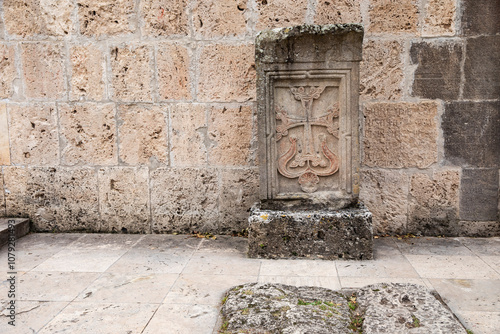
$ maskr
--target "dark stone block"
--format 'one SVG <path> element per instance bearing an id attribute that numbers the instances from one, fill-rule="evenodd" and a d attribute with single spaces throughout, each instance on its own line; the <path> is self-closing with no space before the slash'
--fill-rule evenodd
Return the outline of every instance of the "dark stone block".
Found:
<path id="1" fill-rule="evenodd" d="M 444 138 L 445 159 L 448 163 L 460 166 L 479 167 L 500 167 L 500 102 L 460 102 L 446 103 L 445 112 L 442 118 L 442 126 Z"/>
<path id="2" fill-rule="evenodd" d="M 416 235 L 433 236 L 442 236 L 451 237 L 460 235 L 457 225 L 458 221 L 457 212 L 457 208 L 453 207 L 432 206 L 430 207 L 417 206 L 410 209 L 407 225 L 407 233 Z"/>
<path id="3" fill-rule="evenodd" d="M 462 28 L 463 34 L 468 36 L 472 35 L 491 34 L 496 34 L 500 33 L 500 22 L 499 18 L 500 12 L 500 0 L 463 0 L 462 3 L 463 8 L 462 23 Z"/>
<path id="4" fill-rule="evenodd" d="M 19 239 L 24 236 L 28 234 L 30 230 L 30 223 L 29 219 L 25 218 L 0 218 L 0 248 L 5 245 L 9 242 L 9 238 L 13 236 L 15 240 Z M 12 226 L 12 230 L 9 229 L 9 226 Z"/>
<path id="5" fill-rule="evenodd" d="M 460 211 L 460 218 L 464 220 L 479 221 L 492 221 L 498 219 L 499 179 L 499 173 L 498 169 L 465 169 L 462 171 L 461 188 Z M 500 136 L 500 132 L 496 134 Z"/>
<path id="6" fill-rule="evenodd" d="M 414 81 L 412 91 L 412 95 L 432 99 L 436 98 L 448 100 L 457 99 L 459 95 L 460 82 L 461 78 L 460 68 L 462 60 L 462 46 L 451 42 L 440 44 L 421 42 L 419 43 L 413 43 L 411 47 L 410 54 L 412 63 L 418 65 L 414 75 Z"/>
<path id="7" fill-rule="evenodd" d="M 465 99 L 500 99 L 500 35 L 497 36 L 485 36 L 467 39 L 466 56 L 464 67 L 465 81 L 463 95 Z M 500 15 L 500 10 L 497 14 Z"/>

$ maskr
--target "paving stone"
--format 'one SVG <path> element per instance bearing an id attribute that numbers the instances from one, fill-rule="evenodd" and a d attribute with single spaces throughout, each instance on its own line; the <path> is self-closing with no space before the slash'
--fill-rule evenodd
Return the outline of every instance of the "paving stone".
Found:
<path id="1" fill-rule="evenodd" d="M 117 1 L 111 0 L 77 0 L 78 12 L 78 18 L 80 29 L 80 33 L 87 36 L 95 36 L 97 37 L 131 33 L 136 30 L 137 22 L 137 18 L 135 12 L 135 1 L 131 0 L 121 0 Z"/>
<path id="2" fill-rule="evenodd" d="M 258 0 L 257 5 L 258 19 L 256 27 L 258 31 L 272 28 L 287 27 L 302 24 L 305 20 L 308 4 L 307 0 L 297 0 L 292 7 L 287 0 L 268 1 L 266 0 Z"/>
<path id="3" fill-rule="evenodd" d="M 217 307 L 208 305 L 200 305 L 194 304 L 190 305 L 180 304 L 166 304 L 160 306 L 144 331 L 143 334 L 151 334 L 160 333 L 171 334 L 185 332 L 203 334 L 212 334 L 218 312 Z"/>
<path id="4" fill-rule="evenodd" d="M 243 237 L 235 237 L 227 235 L 217 235 L 216 239 L 208 238 L 203 238 L 198 250 L 199 253 L 207 252 L 211 253 L 212 252 L 218 253 L 233 252 L 244 254 L 246 254 L 248 250 L 248 242 L 247 238 Z"/>
<path id="5" fill-rule="evenodd" d="M 204 254 L 196 253 L 190 260 L 182 274 L 211 275 L 249 276 L 258 276 L 261 263 L 260 260 L 246 258 L 246 255 L 234 254 L 212 254 L 214 253 Z"/>
<path id="6" fill-rule="evenodd" d="M 128 250 L 132 248 L 135 244 L 141 240 L 145 236 L 138 234 L 109 234 L 80 234 L 81 237 L 73 242 L 66 246 L 66 248 L 71 249 L 80 249 L 101 250 L 105 251 L 110 250 Z"/>
<path id="7" fill-rule="evenodd" d="M 8 123 L 8 119 L 7 108 L 5 103 L 0 103 L 0 165 L 10 165 L 10 145 L 8 127 L 9 127 Z M 2 196 L 1 198 L 3 198 L 3 194 Z"/>
<path id="8" fill-rule="evenodd" d="M 500 256 L 500 238 L 496 237 L 491 238 L 459 238 L 458 240 L 478 256 Z"/>
<path id="9" fill-rule="evenodd" d="M 420 255 L 446 255 L 451 256 L 451 255 L 474 256 L 472 252 L 457 239 L 453 238 L 419 237 L 415 238 L 411 238 L 399 240 L 398 238 L 395 242 L 403 254 Z"/>
<path id="10" fill-rule="evenodd" d="M 144 22 L 141 29 L 143 35 L 150 36 L 161 36 L 184 35 L 188 35 L 188 20 L 187 11 L 188 9 L 187 0 L 147 0 L 145 1 L 141 1 L 140 8 L 141 18 Z"/>
<path id="11" fill-rule="evenodd" d="M 485 334 L 494 333 L 500 326 L 500 312 L 484 312 L 466 311 L 462 311 L 457 315 L 467 329 L 471 329 L 474 334 Z"/>
<path id="12" fill-rule="evenodd" d="M 395 34 L 399 33 L 417 33 L 419 14 L 417 3 L 415 0 L 404 0 L 397 2 L 382 0 L 373 0 L 369 6 L 369 12 L 370 22 L 368 26 L 368 33 L 375 33 Z"/>
<path id="13" fill-rule="evenodd" d="M 274 276 L 296 276 L 300 277 L 302 276 L 337 277 L 336 263 L 334 261 L 300 260 L 295 260 L 279 259 L 277 260 L 263 260 L 260 268 L 259 275 Z"/>
<path id="14" fill-rule="evenodd" d="M 43 250 L 56 250 L 58 251 L 73 243 L 86 235 L 79 233 L 63 233 L 59 234 L 49 233 L 31 233 L 20 239 L 15 242 L 19 250 L 36 252 L 34 251 Z"/>
<path id="15" fill-rule="evenodd" d="M 499 193 L 499 174 L 497 169 L 462 169 L 460 205 L 460 218 L 464 220 L 481 221 L 493 221 L 499 219 L 498 197 Z"/>
<path id="16" fill-rule="evenodd" d="M 193 254 L 194 249 L 151 250 L 150 248 L 137 248 L 129 251 L 114 262 L 111 267 L 105 269 L 106 271 L 112 273 L 120 273 L 151 274 L 179 274 L 183 271 Z"/>
<path id="17" fill-rule="evenodd" d="M 192 58 L 192 51 L 185 46 L 178 43 L 162 43 L 157 45 L 157 51 L 156 58 L 159 95 L 160 100 L 189 100 L 191 97 L 191 79 L 189 72 L 190 59 Z"/>
<path id="18" fill-rule="evenodd" d="M 249 10 L 247 6 L 247 1 L 243 0 L 197 0 L 192 10 L 194 29 L 196 37 L 202 39 L 224 37 L 243 35 L 246 31 L 247 19 Z"/>
<path id="19" fill-rule="evenodd" d="M 347 0 L 321 0 L 317 2 L 315 17 L 314 22 L 321 25 L 330 24 L 353 23 L 361 23 L 362 19 L 361 18 L 360 6 L 359 2 L 354 2 Z"/>
<path id="20" fill-rule="evenodd" d="M 356 277 L 379 278 L 403 278 L 407 279 L 411 278 L 416 279 L 421 277 L 419 275 L 412 266 L 409 261 L 402 256 L 395 256 L 391 258 L 385 258 L 373 261 L 352 261 L 338 262 L 336 264 L 339 277 Z"/>
<path id="21" fill-rule="evenodd" d="M 83 98 L 96 101 L 103 100 L 105 96 L 104 76 L 105 70 L 105 60 L 102 52 L 97 46 L 89 44 L 91 45 L 75 45 L 70 50 L 71 74 L 71 87 L 70 96 L 71 100 L 79 100 Z"/>
<path id="22" fill-rule="evenodd" d="M 10 98 L 14 93 L 14 81 L 17 77 L 16 63 L 15 58 L 15 49 L 14 45 L 4 43 L 0 43 L 0 98 Z"/>
<path id="23" fill-rule="evenodd" d="M 167 250 L 176 249 L 194 250 L 198 249 L 203 240 L 194 236 L 190 235 L 168 235 L 164 234 L 160 235 L 154 234 L 147 234 L 139 241 L 133 246 L 134 250 L 154 250 L 157 252 L 162 252 Z"/>
<path id="24" fill-rule="evenodd" d="M 477 35 L 488 34 L 492 35 L 500 33 L 500 22 L 496 14 L 500 11 L 500 1 L 496 0 L 464 0 L 462 4 L 463 10 L 461 21 L 462 25 L 462 33 L 465 35 Z"/>
<path id="25" fill-rule="evenodd" d="M 63 272 L 92 273 L 101 273 L 105 271 L 119 259 L 120 259 L 127 250 L 107 250 L 104 252 L 98 249 L 67 249 L 67 250 L 59 252 L 48 258 L 34 269 L 30 272 Z"/>

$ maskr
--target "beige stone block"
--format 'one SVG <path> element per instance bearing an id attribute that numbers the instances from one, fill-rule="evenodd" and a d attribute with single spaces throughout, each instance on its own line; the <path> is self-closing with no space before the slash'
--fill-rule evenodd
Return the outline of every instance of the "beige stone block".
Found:
<path id="1" fill-rule="evenodd" d="M 456 7 L 455 0 L 428 0 L 425 5 L 425 16 L 423 26 L 423 36 L 453 36 L 455 33 L 455 25 Z"/>
<path id="2" fill-rule="evenodd" d="M 364 107 L 364 165 L 372 167 L 385 167 L 392 168 L 411 167 L 426 168 L 437 161 L 437 113 L 438 103 L 428 101 L 417 103 L 366 103 Z"/>
<path id="3" fill-rule="evenodd" d="M 123 162 L 132 165 L 154 163 L 160 163 L 164 164 L 168 163 L 168 158 L 167 153 L 168 149 L 167 145 L 168 141 L 167 136 L 167 118 L 168 113 L 167 106 L 162 105 L 138 104 L 132 105 L 120 105 L 118 109 L 119 129 L 120 146 L 119 144 L 120 160 Z"/>
<path id="4" fill-rule="evenodd" d="M 159 96 L 161 100 L 185 100 L 191 98 L 191 82 L 189 72 L 189 67 L 191 56 L 190 50 L 184 46 L 177 43 L 163 43 L 158 45 L 156 58 L 157 66 L 157 72 L 159 92 Z"/>
<path id="5" fill-rule="evenodd" d="M 299 0 L 291 2 L 287 0 L 256 0 L 257 4 L 258 18 L 257 27 L 256 25 L 257 30 L 264 30 L 270 28 L 286 27 L 303 24 L 305 20 L 308 4 L 308 0 Z"/>
<path id="6" fill-rule="evenodd" d="M 0 217 L 2 217 L 6 216 L 6 209 L 5 200 L 4 187 L 3 178 L 4 180 L 3 171 L 1 167 L 0 169 L 0 211 Z"/>
<path id="7" fill-rule="evenodd" d="M 379 235 L 390 234 L 404 234 L 406 230 L 408 203 L 409 177 L 403 172 L 396 170 L 363 170 L 362 175 L 360 195 L 360 200 L 366 205 L 373 215 L 373 225 L 374 233 Z"/>
<path id="8" fill-rule="evenodd" d="M 363 60 L 360 67 L 360 91 L 361 97 L 367 100 L 372 99 L 393 100 L 401 98 L 402 92 L 402 83 L 404 78 L 403 71 L 403 47 L 399 41 L 390 41 L 370 40 L 365 42 L 363 49 Z"/>
<path id="9" fill-rule="evenodd" d="M 29 170 L 25 167 L 20 167 L 8 166 L 2 168 L 5 194 L 6 216 L 11 217 L 29 217 L 32 211 L 31 200 L 31 195 L 28 191 Z"/>
<path id="10" fill-rule="evenodd" d="M 250 164 L 251 156 L 250 152 L 253 127 L 252 108 L 248 106 L 242 106 L 233 108 L 225 107 L 214 107 L 210 108 L 209 123 L 209 135 L 212 146 L 209 151 L 209 164 L 221 166 L 246 166 Z"/>
<path id="11" fill-rule="evenodd" d="M 47 35 L 64 36 L 71 34 L 74 30 L 74 26 L 72 18 L 72 13 L 75 7 L 74 1 L 69 0 L 39 0 L 41 12 L 45 29 Z"/>
<path id="12" fill-rule="evenodd" d="M 372 0 L 369 6 L 369 18 L 368 33 L 386 33 L 390 34 L 405 33 L 416 33 L 418 28 L 419 12 L 416 0 L 402 0 L 398 1 L 390 0 Z"/>
<path id="13" fill-rule="evenodd" d="M 233 101 L 242 102 L 255 99 L 256 80 L 254 46 L 246 44 L 240 45 L 230 45 L 217 44 L 206 46 L 203 50 L 200 59 L 198 94 L 199 101 Z"/>
<path id="14" fill-rule="evenodd" d="M 187 0 L 143 0 L 140 5 L 141 17 L 143 21 L 142 31 L 143 35 L 154 36 L 187 35 L 188 31 Z"/>
<path id="15" fill-rule="evenodd" d="M 219 191 L 218 188 L 218 179 L 216 171 L 212 169 L 174 168 L 158 168 L 152 172 L 151 179 L 151 194 L 152 216 L 153 222 L 152 229 L 153 233 L 168 233 L 177 232 L 188 233 L 192 231 L 209 232 L 213 232 L 218 224 L 218 218 L 217 199 Z"/>
<path id="16" fill-rule="evenodd" d="M 210 146 L 210 137 L 208 134 L 206 106 L 198 104 L 177 104 L 172 107 L 171 118 L 171 146 L 170 150 L 172 166 L 195 166 L 206 165 L 207 161 L 207 146 Z"/>
<path id="17" fill-rule="evenodd" d="M 5 103 L 0 103 L 0 165 L 10 165 L 10 146 L 9 141 L 8 122 L 7 109 Z"/>
<path id="18" fill-rule="evenodd" d="M 114 98 L 123 101 L 152 101 L 152 84 L 153 72 L 151 67 L 152 49 L 148 46 L 139 46 L 134 48 L 130 46 L 126 47 L 115 47 L 111 49 L 111 59 L 113 94 Z"/>
<path id="19" fill-rule="evenodd" d="M 98 171 L 99 205 L 102 224 L 99 232 L 146 233 L 150 233 L 150 214 L 149 197 L 148 178 L 149 172 L 147 167 L 132 168 L 124 167 L 114 167 L 110 168 L 102 168 Z"/>
<path id="20" fill-rule="evenodd" d="M 113 104 L 99 104 L 90 102 L 81 104 L 59 104 L 59 110 L 62 153 L 62 164 L 69 165 L 85 164 L 100 165 L 112 165 L 117 164 L 116 132 L 115 111 Z"/>
<path id="21" fill-rule="evenodd" d="M 11 162 L 14 164 L 33 165 L 37 166 L 46 165 L 59 165 L 59 150 L 57 120 L 57 112 L 54 104 L 40 104 L 26 105 L 8 104 L 9 124 L 9 132 L 11 148 Z"/>
<path id="22" fill-rule="evenodd" d="M 25 85 L 25 94 L 27 98 L 62 99 L 65 95 L 64 63 L 65 53 L 62 44 L 57 44 L 41 42 L 35 43 L 22 43 L 22 59 L 23 73 Z"/>
<path id="23" fill-rule="evenodd" d="M 80 33 L 87 36 L 92 36 L 113 35 L 131 33 L 136 30 L 137 22 L 137 17 L 135 13 L 135 0 L 77 0 L 78 10 L 78 18 L 80 29 Z"/>
<path id="24" fill-rule="evenodd" d="M 78 100 L 83 98 L 91 100 L 103 100 L 105 96 L 104 76 L 105 66 L 105 62 L 102 51 L 94 45 L 79 45 L 77 46 L 73 46 L 70 51 L 71 71 L 71 85 L 70 98 L 73 100 Z"/>
<path id="25" fill-rule="evenodd" d="M 7 44 L 1 43 L 0 46 L 0 98 L 10 98 L 14 92 L 13 81 L 17 76 L 15 60 L 15 47 Z"/>
<path id="26" fill-rule="evenodd" d="M 316 8 L 315 23 L 323 25 L 326 24 L 355 23 L 361 23 L 362 20 L 360 10 L 360 5 L 358 1 L 346 0 L 318 0 Z"/>
<path id="27" fill-rule="evenodd" d="M 247 5 L 247 1 L 243 0 L 197 0 L 193 9 L 193 22 L 196 35 L 199 39 L 227 36 L 237 36 L 245 33 L 246 29 L 246 14 L 248 10 Z"/>

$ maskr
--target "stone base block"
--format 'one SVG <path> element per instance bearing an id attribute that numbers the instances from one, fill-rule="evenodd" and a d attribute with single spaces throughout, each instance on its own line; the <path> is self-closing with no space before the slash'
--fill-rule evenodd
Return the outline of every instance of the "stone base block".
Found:
<path id="1" fill-rule="evenodd" d="M 333 211 L 293 211 L 263 210 L 259 203 L 252 208 L 249 220 L 249 257 L 258 258 L 283 258 L 302 257 L 332 260 L 336 259 L 365 260 L 373 258 L 373 241 L 372 214 L 364 205 L 359 204 L 354 207 Z"/>
<path id="2" fill-rule="evenodd" d="M 30 222 L 28 218 L 0 218 L 0 248 L 8 243 L 9 237 L 13 235 L 16 240 L 24 236 L 29 233 L 30 229 Z M 8 227 L 12 225 L 13 227 L 13 231 L 10 231 Z"/>

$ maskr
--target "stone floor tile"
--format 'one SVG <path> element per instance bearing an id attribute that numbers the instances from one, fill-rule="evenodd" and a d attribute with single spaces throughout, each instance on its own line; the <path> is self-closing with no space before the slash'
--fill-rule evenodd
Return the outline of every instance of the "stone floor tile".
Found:
<path id="1" fill-rule="evenodd" d="M 457 315 L 460 320 L 465 327 L 470 330 L 475 334 L 489 334 L 498 333 L 500 326 L 500 311 L 496 312 L 484 312 L 464 311 L 460 311 Z"/>
<path id="2" fill-rule="evenodd" d="M 475 255 L 457 239 L 455 238 L 420 237 L 415 238 L 407 238 L 399 240 L 397 238 L 395 241 L 397 245 L 403 254 L 420 255 L 436 255 L 453 256 L 458 255 L 471 256 Z"/>
<path id="3" fill-rule="evenodd" d="M 245 254 L 248 252 L 248 240 L 247 238 L 227 236 L 219 235 L 221 236 L 216 236 L 216 240 L 210 239 L 203 239 L 198 252 L 237 252 Z"/>
<path id="4" fill-rule="evenodd" d="M 184 235 L 177 235 L 155 234 L 148 234 L 143 237 L 134 247 L 134 249 L 162 250 L 170 250 L 175 248 L 190 249 L 197 249 L 202 241 L 202 239 Z"/>
<path id="5" fill-rule="evenodd" d="M 71 272 L 104 272 L 124 254 L 127 250 L 103 250 L 81 249 L 67 249 L 52 256 L 32 270 L 39 271 L 48 271 Z"/>
<path id="6" fill-rule="evenodd" d="M 266 260 L 262 260 L 260 271 L 260 275 L 285 276 L 337 276 L 336 265 L 334 261 L 314 260 L 302 260 L 298 259 L 290 260 L 283 259 L 275 260 Z"/>
<path id="7" fill-rule="evenodd" d="M 487 265 L 477 256 L 462 256 L 426 255 L 405 255 L 408 259 L 420 276 L 426 278 L 475 279 L 500 279 L 499 274 L 495 272 L 492 268 Z"/>
<path id="8" fill-rule="evenodd" d="M 68 244 L 68 248 L 73 249 L 82 249 L 105 250 L 127 250 L 131 248 L 143 238 L 144 238 L 144 235 L 136 234 L 85 234 L 85 235 L 69 245 Z"/>
<path id="9" fill-rule="evenodd" d="M 500 255 L 497 255 L 493 256 L 480 256 L 481 260 L 482 260 L 494 270 L 499 274 L 500 274 Z"/>
<path id="10" fill-rule="evenodd" d="M 477 255 L 485 255 L 487 256 L 500 255 L 500 237 L 494 237 L 492 238 L 458 238 L 464 246 L 465 246 Z"/>
<path id="11" fill-rule="evenodd" d="M 158 310 L 142 334 L 156 334 L 160 333 L 165 334 L 183 334 L 187 333 L 206 334 L 211 334 L 217 321 L 218 307 L 207 305 L 192 305 L 170 304 L 163 304 Z"/>
<path id="12" fill-rule="evenodd" d="M 54 248 L 49 248 L 45 250 L 43 249 L 19 250 L 15 250 L 15 270 L 20 271 L 29 271 L 35 268 L 46 260 L 60 252 L 60 249 Z M 12 271 L 8 269 L 8 255 L 7 251 L 2 250 L 0 253 L 0 271 Z"/>
<path id="13" fill-rule="evenodd" d="M 258 276 L 261 263 L 261 261 L 257 259 L 248 259 L 244 255 L 236 253 L 201 253 L 203 254 L 196 253 L 187 265 L 183 273 L 188 274 L 193 274 L 228 275 L 253 276 Z"/>
<path id="14" fill-rule="evenodd" d="M 295 286 L 315 286 L 336 290 L 342 289 L 338 277 L 326 276 L 323 277 L 319 276 L 285 276 L 275 275 L 271 276 L 265 275 L 260 275 L 258 281 L 260 283 L 278 283 Z"/>
<path id="15" fill-rule="evenodd" d="M 52 249 L 56 250 L 60 250 L 71 244 L 79 239 L 84 237 L 86 234 L 76 233 L 32 233 L 16 241 L 16 250 L 20 251 L 35 250 L 41 250 L 39 249 L 47 250 Z"/>
<path id="16" fill-rule="evenodd" d="M 373 251 L 374 249 L 374 259 L 379 260 L 379 259 L 390 258 L 394 256 L 403 256 L 397 245 L 394 238 L 390 237 L 383 237 L 379 238 L 373 239 L 374 243 Z"/>
<path id="17" fill-rule="evenodd" d="M 108 272 L 133 273 L 162 273 L 177 274 L 181 273 L 189 261 L 193 254 L 194 250 L 180 249 L 164 250 L 132 249 L 124 255 L 108 269 Z"/>
<path id="18" fill-rule="evenodd" d="M 387 259 L 370 261 L 339 261 L 336 263 L 337 267 L 338 276 L 361 277 L 367 277 L 388 278 L 392 277 L 399 278 L 419 278 L 418 274 L 408 261 L 402 256 L 400 257 L 395 257 L 391 259 Z"/>
<path id="19" fill-rule="evenodd" d="M 360 288 L 369 285 L 380 283 L 406 283 L 415 284 L 427 287 L 427 285 L 425 281 L 419 278 L 412 278 L 390 277 L 365 277 L 343 276 L 339 277 L 341 288 Z"/>

